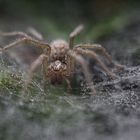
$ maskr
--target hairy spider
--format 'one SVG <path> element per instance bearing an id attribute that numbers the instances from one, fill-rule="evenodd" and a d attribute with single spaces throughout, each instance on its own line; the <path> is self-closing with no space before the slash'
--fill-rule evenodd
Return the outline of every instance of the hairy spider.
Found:
<path id="1" fill-rule="evenodd" d="M 95 60 L 96 63 L 105 73 L 113 78 L 115 77 L 115 75 L 99 58 L 100 55 L 105 57 L 108 62 L 118 67 L 121 67 L 121 65 L 114 63 L 111 57 L 101 45 L 97 44 L 82 44 L 74 45 L 74 39 L 83 29 L 83 25 L 79 25 L 79 26 L 75 28 L 73 32 L 70 33 L 69 38 L 69 43 L 62 39 L 59 39 L 55 40 L 50 43 L 45 43 L 39 33 L 38 33 L 33 29 L 30 28 L 31 33 L 37 38 L 35 39 L 23 32 L 0 32 L 0 36 L 20 36 L 20 38 L 13 42 L 8 45 L 7 45 L 0 49 L 1 52 L 5 51 L 22 43 L 30 44 L 34 46 L 42 48 L 44 50 L 42 54 L 32 63 L 27 75 L 26 76 L 25 84 L 24 89 L 26 89 L 31 81 L 33 76 L 33 74 L 37 67 L 42 64 L 44 73 L 44 78 L 47 83 L 48 79 L 50 79 L 50 80 L 53 85 L 60 84 L 62 80 L 66 80 L 68 92 L 70 92 L 71 88 L 70 82 L 69 79 L 73 72 L 74 72 L 75 64 L 76 60 L 81 66 L 87 83 L 90 87 L 92 93 L 95 93 L 95 90 L 93 84 L 91 75 L 86 62 L 83 56 L 87 56 L 90 57 Z"/>

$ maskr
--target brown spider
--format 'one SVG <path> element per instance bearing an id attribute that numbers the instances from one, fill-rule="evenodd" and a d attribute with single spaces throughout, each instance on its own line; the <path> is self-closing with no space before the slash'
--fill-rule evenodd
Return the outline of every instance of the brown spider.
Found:
<path id="1" fill-rule="evenodd" d="M 83 26 L 79 24 L 78 28 L 77 26 L 71 34 L 70 32 L 69 40 L 68 44 L 65 40 L 60 39 L 52 41 L 50 44 L 46 43 L 42 41 L 42 37 L 39 36 L 35 30 L 31 29 L 31 31 L 37 39 L 35 39 L 25 33 L 21 32 L 10 32 L 6 33 L 4 32 L 0 32 L 0 36 L 20 36 L 20 38 L 6 46 L 0 49 L 1 52 L 5 51 L 10 48 L 14 47 L 22 43 L 30 44 L 34 46 L 42 48 L 44 50 L 42 54 L 31 64 L 31 67 L 28 72 L 25 83 L 24 89 L 26 89 L 31 81 L 33 76 L 33 74 L 37 67 L 42 64 L 43 65 L 44 77 L 44 78 L 47 83 L 48 79 L 48 77 L 53 85 L 58 84 L 60 84 L 62 80 L 65 80 L 67 84 L 68 88 L 68 92 L 70 92 L 71 88 L 69 78 L 74 71 L 75 64 L 76 60 L 81 65 L 87 84 L 89 84 L 92 93 L 95 93 L 95 91 L 88 67 L 83 55 L 88 56 L 95 60 L 96 63 L 105 73 L 113 78 L 115 77 L 115 74 L 99 59 L 99 55 L 100 55 L 104 56 L 109 63 L 113 64 L 118 67 L 122 66 L 113 62 L 111 57 L 101 45 L 97 44 L 79 44 L 75 46 L 74 43 L 74 38 L 83 30 Z"/>

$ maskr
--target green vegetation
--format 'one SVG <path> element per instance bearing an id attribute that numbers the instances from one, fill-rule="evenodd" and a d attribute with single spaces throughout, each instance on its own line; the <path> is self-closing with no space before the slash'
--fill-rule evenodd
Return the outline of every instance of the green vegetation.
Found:
<path id="1" fill-rule="evenodd" d="M 17 73 L 19 72 L 16 73 L 8 68 L 7 66 L 1 65 L 0 66 L 1 67 L 0 74 L 0 91 L 3 95 L 3 93 L 6 94 L 4 93 L 14 94 L 18 94 L 22 87 L 23 81 L 22 83 L 22 78 L 21 74 Z"/>

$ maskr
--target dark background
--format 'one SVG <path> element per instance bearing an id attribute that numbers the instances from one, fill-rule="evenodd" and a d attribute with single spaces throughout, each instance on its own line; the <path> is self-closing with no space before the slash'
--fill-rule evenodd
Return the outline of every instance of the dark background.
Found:
<path id="1" fill-rule="evenodd" d="M 138 6 L 139 2 L 138 0 L 123 0 L 125 1 L 120 0 L 114 1 L 116 0 L 105 0 L 107 1 L 99 0 L 86 0 L 88 1 L 82 0 L 70 0 L 72 1 L 64 0 L 58 0 L 60 1 L 54 0 L 39 0 L 41 1 L 35 0 L 12 0 L 14 1 L 8 0 L 1 0 L 0 3 L 0 14 L 2 17 L 9 16 L 12 18 L 21 18 L 19 19 L 30 17 L 46 17 L 47 19 L 51 19 L 55 21 L 65 22 L 68 23 L 68 22 L 72 23 L 83 20 L 86 22 L 101 21 L 121 11 L 125 11 L 129 8 L 134 8 Z"/>
<path id="2" fill-rule="evenodd" d="M 134 44 L 133 49 L 137 42 L 132 40 L 136 40 L 137 33 L 139 30 L 140 17 L 139 19 L 140 11 L 140 4 L 139 0 L 105 0 L 107 1 L 101 0 L 58 0 L 13 0 L 0 0 L 0 30 L 5 31 L 22 31 L 26 32 L 28 27 L 34 27 L 38 31 L 43 34 L 45 41 L 49 42 L 57 38 L 63 38 L 67 40 L 69 34 L 77 25 L 81 24 L 85 24 L 85 29 L 81 36 L 76 38 L 77 43 L 99 43 L 103 45 L 113 56 L 116 60 L 121 61 L 125 64 L 130 64 L 131 57 L 127 58 L 127 57 L 132 55 L 133 50 L 131 44 Z M 122 50 L 126 49 L 126 45 L 127 47 L 126 53 L 127 55 L 125 58 L 122 54 Z M 137 54 L 135 58 L 139 58 Z M 138 60 L 135 64 L 139 64 Z M 108 43 L 105 42 L 109 39 Z M 130 42 L 130 38 L 132 39 Z"/>
<path id="3" fill-rule="evenodd" d="M 94 35 L 92 38 L 92 31 L 89 38 L 97 39 L 96 38 L 96 32 L 97 32 L 103 27 L 97 27 L 100 23 L 101 24 L 106 28 L 110 28 L 111 29 L 109 30 L 105 31 L 106 33 L 110 32 L 110 30 L 112 30 L 112 26 L 110 27 L 110 23 L 111 23 L 113 18 L 116 17 L 121 17 L 119 22 L 115 23 L 115 28 L 113 25 L 113 30 L 119 26 L 119 28 L 123 18 L 124 20 L 123 15 L 125 17 L 129 15 L 131 11 L 140 9 L 139 8 L 139 1 L 137 0 L 123 0 L 125 1 L 119 0 L 105 0 L 107 1 L 101 0 L 66 0 L 39 0 L 4 0 L 0 0 L 0 22 L 5 24 L 6 25 L 5 29 L 11 28 L 11 30 L 14 29 L 18 28 L 19 25 L 27 26 L 34 26 L 44 33 L 46 34 L 50 34 L 49 38 L 53 38 L 51 36 L 55 37 L 59 35 L 66 36 L 63 34 L 70 32 L 74 27 L 80 23 L 82 23 L 86 25 L 86 29 L 87 31 L 91 31 L 96 27 L 96 31 L 94 30 Z M 98 35 L 97 33 L 97 37 L 101 35 Z M 1 29 L 4 26 L 2 25 Z"/>

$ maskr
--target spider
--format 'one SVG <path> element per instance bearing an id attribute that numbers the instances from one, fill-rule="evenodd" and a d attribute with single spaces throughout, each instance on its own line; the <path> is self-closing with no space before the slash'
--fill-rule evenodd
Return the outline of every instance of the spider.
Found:
<path id="1" fill-rule="evenodd" d="M 77 62 L 80 64 L 85 77 L 86 83 L 91 86 L 90 87 L 92 93 L 95 93 L 96 91 L 94 87 L 94 86 L 87 63 L 83 56 L 87 56 L 95 60 L 97 66 L 101 68 L 107 75 L 113 78 L 117 77 L 116 76 L 100 59 L 99 57 L 100 55 L 105 57 L 108 62 L 118 67 L 121 67 L 121 65 L 114 63 L 111 57 L 105 49 L 99 44 L 82 44 L 74 45 L 74 40 L 77 35 L 83 30 L 83 25 L 79 25 L 70 33 L 68 42 L 62 39 L 58 39 L 53 41 L 50 43 L 45 43 L 43 40 L 36 31 L 31 29 L 33 31 L 31 31 L 34 35 L 37 38 L 34 38 L 23 32 L 17 32 L 19 31 L 11 32 L 0 32 L 0 36 L 19 36 L 20 38 L 13 42 L 8 45 L 7 45 L 2 48 L 0 48 L 0 51 L 3 52 L 11 48 L 24 43 L 25 44 L 29 44 L 43 49 L 43 53 L 32 63 L 27 73 L 24 88 L 26 90 L 31 81 L 33 77 L 33 74 L 38 66 L 43 65 L 44 78 L 47 83 L 49 79 L 50 81 L 53 85 L 56 85 L 61 84 L 62 80 L 65 80 L 67 84 L 67 88 L 68 92 L 70 92 L 72 88 L 71 89 L 70 79 L 69 81 L 70 76 L 74 73 L 75 63 Z"/>

